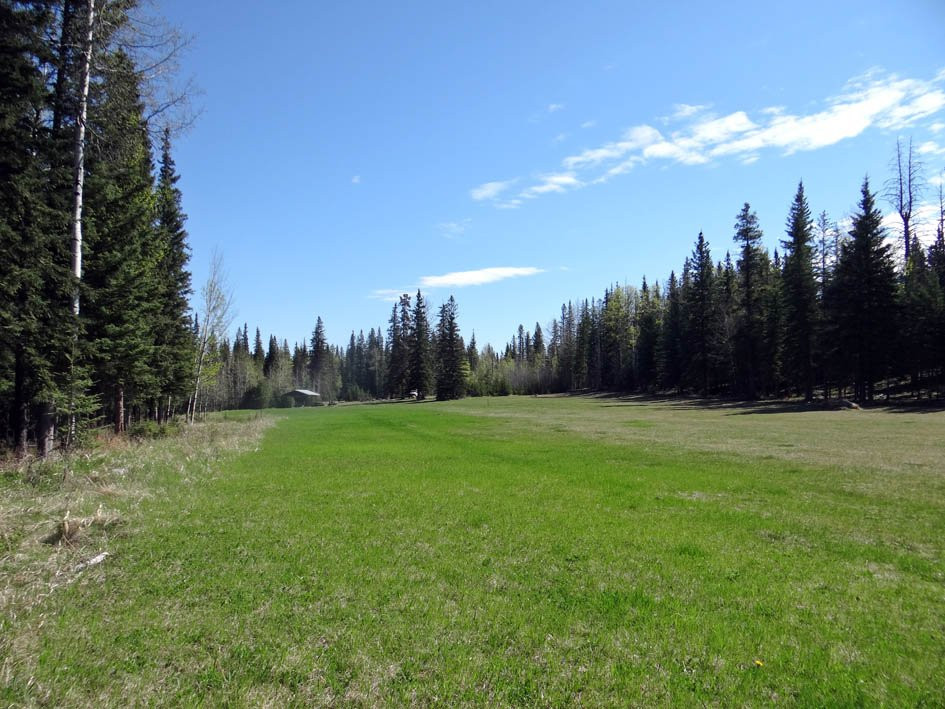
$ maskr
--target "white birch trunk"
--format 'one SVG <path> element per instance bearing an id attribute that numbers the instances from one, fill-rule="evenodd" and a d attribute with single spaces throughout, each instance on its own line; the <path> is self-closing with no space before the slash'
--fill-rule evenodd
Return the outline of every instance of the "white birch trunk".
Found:
<path id="1" fill-rule="evenodd" d="M 82 243 L 83 239 L 82 222 L 84 179 L 84 159 L 88 96 L 89 92 L 95 15 L 95 0 L 87 0 L 87 29 L 81 67 L 81 81 L 78 111 L 76 122 L 74 152 L 74 197 L 72 227 L 72 270 L 76 281 L 73 294 L 73 316 L 78 317 L 80 309 L 79 283 L 82 276 Z"/>
<path id="2" fill-rule="evenodd" d="M 74 324 L 72 362 L 69 368 L 74 368 L 78 333 L 78 318 L 80 311 L 80 285 L 82 274 L 82 244 L 83 238 L 82 223 L 84 180 L 84 161 L 88 98 L 90 82 L 92 49 L 93 45 L 95 21 L 95 0 L 87 0 L 87 25 L 82 57 L 78 111 L 76 118 L 74 150 L 74 196 L 72 222 L 72 270 L 74 278 L 72 305 Z M 77 434 L 77 421 L 75 411 L 75 401 L 76 397 L 74 375 L 69 376 L 74 381 L 70 384 L 69 421 L 68 443 L 74 442 Z"/>

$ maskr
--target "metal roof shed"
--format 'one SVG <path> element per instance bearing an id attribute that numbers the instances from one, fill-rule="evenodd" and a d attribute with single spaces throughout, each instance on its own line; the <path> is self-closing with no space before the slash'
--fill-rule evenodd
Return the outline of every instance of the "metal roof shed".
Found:
<path id="1" fill-rule="evenodd" d="M 317 403 L 320 398 L 320 393 L 305 389 L 296 389 L 287 393 L 286 395 L 292 398 L 295 405 L 302 406 L 310 405 L 314 403 Z"/>

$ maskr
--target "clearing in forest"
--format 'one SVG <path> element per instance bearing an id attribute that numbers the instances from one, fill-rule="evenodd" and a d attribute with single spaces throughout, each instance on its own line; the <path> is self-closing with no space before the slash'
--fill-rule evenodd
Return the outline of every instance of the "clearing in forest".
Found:
<path id="1" fill-rule="evenodd" d="M 416 705 L 627 705 L 680 704 L 761 705 L 942 704 L 945 691 L 945 412 L 815 411 L 781 405 L 744 406 L 644 399 L 515 398 L 329 407 L 285 412 L 254 448 L 192 468 L 169 466 L 118 532 L 85 551 L 90 556 L 106 544 L 109 558 L 16 615 L 4 607 L 0 700 L 67 705 L 173 703 Z"/>

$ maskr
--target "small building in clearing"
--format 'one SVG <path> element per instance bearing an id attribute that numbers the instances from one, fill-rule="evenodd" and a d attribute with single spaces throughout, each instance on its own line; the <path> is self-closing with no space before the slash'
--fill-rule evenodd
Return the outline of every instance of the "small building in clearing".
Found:
<path id="1" fill-rule="evenodd" d="M 320 403 L 320 393 L 305 389 L 296 389 L 285 394 L 292 399 L 294 406 L 301 406 L 314 405 Z"/>

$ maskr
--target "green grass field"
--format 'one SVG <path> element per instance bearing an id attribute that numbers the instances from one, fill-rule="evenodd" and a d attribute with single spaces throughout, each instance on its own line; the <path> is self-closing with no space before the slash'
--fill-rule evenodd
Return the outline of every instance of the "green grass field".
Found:
<path id="1" fill-rule="evenodd" d="M 290 410 L 243 453 L 201 458 L 183 446 L 146 479 L 150 492 L 110 503 L 128 518 L 117 533 L 89 537 L 80 550 L 46 551 L 24 539 L 9 543 L 8 559 L 58 553 L 87 557 L 106 547 L 112 556 L 31 604 L 4 606 L 0 700 L 6 703 L 95 704 L 374 705 L 607 706 L 648 705 L 930 705 L 945 704 L 945 412 L 801 411 L 776 405 L 751 407 L 615 398 L 514 398 Z"/>

